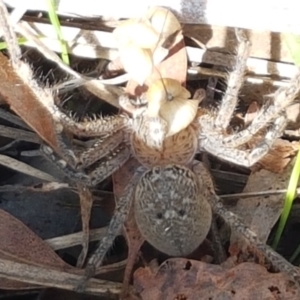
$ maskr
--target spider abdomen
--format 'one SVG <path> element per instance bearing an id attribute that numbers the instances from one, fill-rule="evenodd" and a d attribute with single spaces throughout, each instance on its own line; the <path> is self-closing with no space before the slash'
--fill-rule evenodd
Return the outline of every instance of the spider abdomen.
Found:
<path id="1" fill-rule="evenodd" d="M 203 242 L 210 228 L 212 214 L 210 205 L 200 192 L 197 179 L 192 171 L 187 168 L 176 165 L 169 165 L 165 167 L 156 167 L 145 173 L 141 178 L 136 188 L 134 207 L 135 216 L 138 227 L 142 234 L 150 244 L 159 250 L 171 256 L 185 256 L 191 253 Z"/>

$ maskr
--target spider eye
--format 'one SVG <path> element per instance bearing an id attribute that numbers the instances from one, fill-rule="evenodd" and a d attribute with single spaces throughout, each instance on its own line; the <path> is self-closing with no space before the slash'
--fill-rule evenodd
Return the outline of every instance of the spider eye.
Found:
<path id="1" fill-rule="evenodd" d="M 180 209 L 178 213 L 179 213 L 180 216 L 184 216 L 186 212 L 184 211 L 186 210 Z"/>
<path id="2" fill-rule="evenodd" d="M 157 213 L 157 215 L 156 215 L 158 219 L 162 219 L 163 216 L 162 213 Z"/>

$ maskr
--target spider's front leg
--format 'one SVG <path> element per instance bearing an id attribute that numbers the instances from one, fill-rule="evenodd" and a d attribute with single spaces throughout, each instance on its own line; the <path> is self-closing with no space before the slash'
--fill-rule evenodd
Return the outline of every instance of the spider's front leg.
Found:
<path id="1" fill-rule="evenodd" d="M 126 162 L 130 155 L 130 148 L 123 142 L 124 138 L 124 134 L 120 131 L 118 131 L 92 141 L 87 150 L 82 152 L 78 151 L 75 151 L 74 147 L 64 138 L 59 133 L 57 138 L 60 142 L 60 153 L 63 157 L 63 159 L 49 147 L 45 145 L 41 145 L 41 152 L 69 177 L 72 180 L 88 186 L 93 186 L 102 181 L 113 173 L 122 165 Z M 89 171 L 90 168 L 93 171 Z"/>
<path id="2" fill-rule="evenodd" d="M 206 188 L 209 192 L 210 195 L 208 199 L 211 205 L 214 212 L 220 216 L 230 225 L 231 229 L 239 233 L 245 237 L 248 242 L 261 252 L 266 259 L 270 261 L 275 268 L 289 276 L 293 281 L 300 285 L 300 270 L 296 267 L 291 264 L 280 255 L 267 245 L 263 243 L 258 239 L 257 235 L 242 222 L 238 216 L 231 212 L 226 209 L 222 203 L 222 201 L 215 193 L 212 180 L 210 175 L 208 171 L 203 164 L 199 162 L 195 162 L 193 166 L 193 171 L 198 177 L 199 181 L 205 183 Z"/>
<path id="3" fill-rule="evenodd" d="M 77 122 L 73 119 L 65 114 L 55 105 L 51 105 L 49 108 L 54 118 L 60 121 L 65 130 L 69 131 L 78 136 L 85 137 L 97 137 L 102 136 L 106 134 L 111 134 L 112 132 L 116 132 L 126 127 L 130 126 L 131 121 L 128 115 L 124 114 L 115 115 L 111 116 L 100 117 L 96 119 L 87 118 L 80 122 Z"/>
<path id="4" fill-rule="evenodd" d="M 210 134 L 204 142 L 200 138 L 199 143 L 199 148 L 204 149 L 208 152 L 221 159 L 228 162 L 243 166 L 248 168 L 252 166 L 265 156 L 270 150 L 275 140 L 280 137 L 282 133 L 286 126 L 286 115 L 282 112 L 269 128 L 268 131 L 261 141 L 252 149 L 240 149 L 233 147 L 236 145 L 227 144 L 227 137 L 220 133 L 218 134 Z M 247 135 L 247 140 L 250 140 L 253 136 L 251 133 L 251 129 L 246 129 L 242 131 L 229 136 L 233 140 L 238 137 L 243 135 L 245 138 Z"/>
<path id="5" fill-rule="evenodd" d="M 205 138 L 199 141 L 199 148 L 204 150 L 226 161 L 247 167 L 251 167 L 266 155 L 272 146 L 276 138 L 281 136 L 287 124 L 286 109 L 295 99 L 298 95 L 300 90 L 300 67 L 288 86 L 280 87 L 276 92 L 269 97 L 270 99 L 261 109 L 253 120 L 251 124 L 241 131 L 228 134 L 226 133 L 230 119 L 237 103 L 237 96 L 243 80 L 243 75 L 246 68 L 246 63 L 249 52 L 249 44 L 243 39 L 239 46 L 237 64 L 235 70 L 229 74 L 228 86 L 216 119 L 208 120 L 204 115 L 199 118 L 200 127 L 202 128 L 202 134 Z M 250 141 L 257 134 L 264 129 L 265 135 L 261 137 L 261 142 L 253 149 L 247 150 L 246 143 Z"/>
<path id="6" fill-rule="evenodd" d="M 219 112 L 214 125 L 216 129 L 222 132 L 227 129 L 231 120 L 233 114 L 236 108 L 238 100 L 238 95 L 244 81 L 244 77 L 247 67 L 247 60 L 249 56 L 250 50 L 250 42 L 246 38 L 243 31 L 236 29 L 236 33 L 237 39 L 239 43 L 237 51 L 236 62 L 234 69 L 229 75 L 227 84 L 227 88 L 220 107 Z"/>

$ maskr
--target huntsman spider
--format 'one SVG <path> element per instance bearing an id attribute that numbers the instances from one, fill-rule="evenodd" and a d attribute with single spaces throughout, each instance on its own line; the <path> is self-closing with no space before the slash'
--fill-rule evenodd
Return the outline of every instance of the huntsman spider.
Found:
<path id="1" fill-rule="evenodd" d="M 77 122 L 59 110 L 51 99 L 47 103 L 55 122 L 61 124 L 64 130 L 82 137 L 96 138 L 92 146 L 82 153 L 76 153 L 62 141 L 60 154 L 64 157 L 58 160 L 50 147 L 42 145 L 42 151 L 62 168 L 72 179 L 88 186 L 93 186 L 102 181 L 118 169 L 133 155 L 143 166 L 138 169 L 119 200 L 105 236 L 92 256 L 88 260 L 85 280 L 93 275 L 96 267 L 100 265 L 126 220 L 131 203 L 133 202 L 135 217 L 139 230 L 149 243 L 161 251 L 173 256 L 184 256 L 194 251 L 205 238 L 211 226 L 212 212 L 221 216 L 236 231 L 242 235 L 281 271 L 286 272 L 295 282 L 300 283 L 299 271 L 268 246 L 259 241 L 255 233 L 245 226 L 237 216 L 226 210 L 215 193 L 210 175 L 203 164 L 194 161 L 195 154 L 199 152 L 207 152 L 225 161 L 247 167 L 252 166 L 267 154 L 275 139 L 281 135 L 286 125 L 285 108 L 293 102 L 300 90 L 300 69 L 287 86 L 280 87 L 272 96 L 269 102 L 262 108 L 248 127 L 235 133 L 230 127 L 230 122 L 238 101 L 238 94 L 243 82 L 250 46 L 247 40 L 240 38 L 237 54 L 238 59 L 233 71 L 229 74 L 227 88 L 217 111 L 208 111 L 198 107 L 205 94 L 202 90 L 198 90 L 191 100 L 189 91 L 174 79 L 163 78 L 153 83 L 144 96 L 148 104 L 143 111 L 132 117 L 127 113 L 97 119 Z M 53 97 L 47 93 L 31 78 L 22 78 L 39 97 Z M 18 58 L 15 50 L 10 49 L 12 67 L 19 73 L 20 67 L 31 69 Z M 254 148 L 249 149 L 246 145 L 261 129 L 265 129 L 265 134 Z M 8 44 L 15 36 L 4 35 Z M 124 104 L 128 99 L 124 95 L 120 100 Z"/>

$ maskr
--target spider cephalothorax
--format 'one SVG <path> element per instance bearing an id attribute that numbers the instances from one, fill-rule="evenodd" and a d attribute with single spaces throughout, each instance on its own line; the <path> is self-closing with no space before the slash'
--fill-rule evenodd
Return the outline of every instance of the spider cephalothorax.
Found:
<path id="1" fill-rule="evenodd" d="M 229 125 L 238 100 L 238 93 L 242 85 L 249 51 L 249 42 L 238 32 L 239 41 L 237 63 L 233 71 L 229 74 L 228 85 L 218 111 L 214 114 L 197 107 L 206 94 L 201 90 L 194 94 L 194 99 L 189 99 L 190 93 L 177 81 L 167 78 L 163 78 L 151 84 L 145 96 L 148 103 L 147 108 L 132 117 L 127 113 L 93 120 L 77 122 L 60 111 L 54 104 L 53 99 L 45 104 L 51 113 L 54 123 L 78 136 L 94 138 L 90 148 L 80 153 L 66 145 L 63 138 L 59 138 L 60 144 L 59 151 L 65 160 L 72 162 L 71 168 L 67 168 L 67 163 L 60 160 L 60 165 L 74 180 L 89 186 L 96 184 L 112 174 L 133 155 L 143 166 L 136 173 L 120 198 L 113 217 L 108 227 L 107 234 L 102 240 L 98 248 L 88 262 L 86 275 L 90 278 L 96 267 L 100 265 L 127 217 L 130 205 L 133 200 L 137 224 L 141 231 L 153 246 L 171 255 L 185 255 L 194 250 L 204 239 L 210 227 L 212 211 L 220 215 L 231 225 L 232 229 L 242 234 L 277 267 L 299 282 L 299 271 L 288 263 L 270 248 L 259 241 L 254 233 L 245 226 L 236 216 L 225 209 L 214 192 L 213 185 L 209 174 L 202 164 L 195 164 L 193 160 L 196 153 L 202 150 L 229 162 L 248 167 L 254 164 L 266 154 L 276 138 L 281 135 L 286 123 L 285 109 L 296 97 L 300 89 L 300 70 L 287 86 L 279 88 L 267 105 L 263 107 L 252 122 L 246 129 L 236 132 L 229 130 Z M 36 95 L 45 95 L 44 91 L 31 77 L 30 68 L 19 60 L 18 46 L 10 28 L 4 34 L 10 48 L 12 66 L 24 84 L 28 85 Z M 243 146 L 262 129 L 268 129 L 257 146 L 251 150 Z M 43 145 L 42 149 L 51 159 L 55 159 L 53 152 L 49 147 Z M 5 12 L 1 17 L 1 23 L 5 26 L 9 23 Z M 21 66 L 27 70 L 26 77 L 20 70 Z M 90 173 L 85 172 L 89 167 L 94 167 Z"/>

